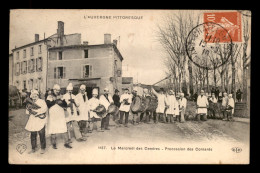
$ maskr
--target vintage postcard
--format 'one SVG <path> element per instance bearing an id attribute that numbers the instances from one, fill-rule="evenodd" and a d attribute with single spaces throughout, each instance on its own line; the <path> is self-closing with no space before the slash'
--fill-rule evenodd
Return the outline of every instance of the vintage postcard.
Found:
<path id="1" fill-rule="evenodd" d="M 244 10 L 103 10 L 21 9 L 10 10 L 9 81 L 9 156 L 8 160 L 10 164 L 250 164 L 250 96 L 251 64 L 251 11 Z"/>

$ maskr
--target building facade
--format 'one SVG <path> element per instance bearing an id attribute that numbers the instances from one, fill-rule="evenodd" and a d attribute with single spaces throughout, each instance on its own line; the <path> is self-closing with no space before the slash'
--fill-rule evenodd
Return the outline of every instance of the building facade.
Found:
<path id="1" fill-rule="evenodd" d="M 11 54 L 13 53 L 9 54 L 9 85 L 13 85 L 13 54 Z"/>
<path id="2" fill-rule="evenodd" d="M 89 97 L 91 97 L 91 90 L 94 88 L 98 88 L 101 94 L 103 94 L 104 88 L 108 88 L 112 94 L 115 89 L 122 90 L 122 62 L 123 58 L 118 49 L 117 48 L 116 42 L 111 43 L 110 34 L 105 34 L 104 39 L 104 44 L 94 45 L 88 45 L 87 41 L 82 44 L 73 45 L 69 46 L 64 46 L 54 47 L 49 49 L 49 54 L 48 83 L 48 87 L 52 87 L 55 83 L 59 84 L 63 89 L 71 82 L 75 87 L 84 84 L 87 86 L 87 92 Z"/>

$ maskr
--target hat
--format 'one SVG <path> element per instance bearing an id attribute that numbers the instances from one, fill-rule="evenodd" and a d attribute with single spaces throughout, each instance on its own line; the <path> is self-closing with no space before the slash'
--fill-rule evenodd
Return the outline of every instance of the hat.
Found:
<path id="1" fill-rule="evenodd" d="M 115 89 L 115 93 L 118 92 L 120 91 L 117 89 Z"/>
<path id="2" fill-rule="evenodd" d="M 85 90 L 86 88 L 86 87 L 83 83 L 80 87 L 80 90 Z"/>
<path id="3" fill-rule="evenodd" d="M 36 90 L 31 90 L 30 98 L 31 97 L 32 99 L 32 95 L 36 95 L 34 94 L 39 95 L 39 92 Z"/>
<path id="4" fill-rule="evenodd" d="M 145 88 L 142 90 L 146 93 L 148 93 L 148 90 L 149 89 Z"/>
<path id="5" fill-rule="evenodd" d="M 232 94 L 227 95 L 231 97 L 232 97 Z"/>
<path id="6" fill-rule="evenodd" d="M 204 93 L 204 90 L 201 90 L 201 93 Z"/>
<path id="7" fill-rule="evenodd" d="M 180 93 L 181 96 L 184 96 L 184 93 Z"/>
<path id="8" fill-rule="evenodd" d="M 104 91 L 109 91 L 109 89 L 108 88 L 104 88 Z"/>
<path id="9" fill-rule="evenodd" d="M 92 91 L 92 94 L 94 94 L 98 95 L 98 91 L 95 87 Z"/>
<path id="10" fill-rule="evenodd" d="M 130 90 L 128 88 L 124 88 L 124 90 Z"/>
<path id="11" fill-rule="evenodd" d="M 60 90 L 60 86 L 57 84 L 56 83 L 53 87 L 53 90 Z"/>
<path id="12" fill-rule="evenodd" d="M 67 90 L 73 90 L 73 88 L 72 83 L 69 83 L 66 89 Z"/>
<path id="13" fill-rule="evenodd" d="M 137 91 L 137 87 L 135 87 L 134 86 L 133 91 Z"/>

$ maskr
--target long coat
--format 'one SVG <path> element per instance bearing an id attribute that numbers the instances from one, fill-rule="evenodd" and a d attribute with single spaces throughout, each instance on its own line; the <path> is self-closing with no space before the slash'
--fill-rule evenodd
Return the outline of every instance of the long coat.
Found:
<path id="1" fill-rule="evenodd" d="M 63 133 L 67 132 L 67 127 L 66 123 L 64 107 L 65 109 L 67 106 L 66 102 L 62 99 L 62 105 L 57 105 L 55 101 L 56 97 L 55 95 L 49 95 L 46 100 L 48 108 L 49 108 L 49 115 L 47 125 L 47 134 L 50 134 Z"/>
<path id="2" fill-rule="evenodd" d="M 234 109 L 235 105 L 234 100 L 233 98 L 229 98 L 228 101 L 228 105 L 232 107 L 233 108 L 232 111 L 232 115 L 234 113 Z"/>
<path id="3" fill-rule="evenodd" d="M 77 100 L 75 95 L 71 94 L 71 96 L 71 98 L 69 93 L 68 93 L 67 93 L 63 95 L 63 98 L 66 102 L 68 106 L 67 108 L 67 112 L 65 112 L 66 114 L 66 121 L 68 122 L 76 120 L 74 121 L 80 121 L 80 117 L 77 113 L 77 109 L 74 103 L 73 105 L 72 103 L 73 113 L 72 115 L 71 108 L 69 105 L 71 103 L 70 100 L 69 102 L 70 98 L 74 99 L 77 106 L 78 105 Z"/>
<path id="4" fill-rule="evenodd" d="M 175 102 L 177 102 L 175 96 L 173 95 L 168 95 L 167 98 L 169 106 L 169 107 L 166 112 L 166 114 L 170 114 L 174 115 L 175 118 L 175 112 L 177 103 Z"/>
<path id="5" fill-rule="evenodd" d="M 48 112 L 47 111 L 47 106 L 45 101 L 41 99 L 38 99 L 35 103 L 41 107 L 41 108 L 34 110 L 36 109 L 31 109 L 36 112 L 38 113 L 35 115 L 31 114 L 29 118 L 25 127 L 25 129 L 32 132 L 33 131 L 39 131 L 45 126 L 47 121 L 46 122 L 47 118 L 46 117 L 43 119 L 42 119 L 38 117 L 35 116 Z M 26 114 L 29 114 L 29 112 L 26 108 Z"/>
<path id="6" fill-rule="evenodd" d="M 158 93 L 154 90 L 152 90 L 155 95 L 157 96 L 158 102 L 158 106 L 156 110 L 156 113 L 164 113 L 166 105 L 169 105 L 166 97 L 164 94 L 160 94 Z"/>
<path id="7" fill-rule="evenodd" d="M 197 106 L 200 107 L 206 107 L 204 108 L 197 108 L 197 113 L 200 114 L 207 114 L 207 106 L 209 105 L 207 97 L 203 95 L 204 96 L 199 95 L 197 101 Z"/>
<path id="8" fill-rule="evenodd" d="M 88 98 L 86 92 L 84 93 L 85 97 L 85 101 L 84 102 L 83 94 L 79 93 L 76 96 L 76 100 L 78 101 L 76 101 L 79 107 L 78 108 L 80 113 L 80 117 L 79 115 L 78 119 L 81 120 L 87 121 L 89 117 L 89 111 Z"/>

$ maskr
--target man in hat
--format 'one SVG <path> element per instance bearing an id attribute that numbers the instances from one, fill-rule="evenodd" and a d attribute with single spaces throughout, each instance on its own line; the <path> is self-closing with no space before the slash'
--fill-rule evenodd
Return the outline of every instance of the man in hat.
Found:
<path id="1" fill-rule="evenodd" d="M 227 113 L 226 109 L 228 104 L 228 97 L 226 92 L 224 92 L 223 95 L 221 107 L 221 109 L 223 116 L 223 120 L 227 120 Z"/>
<path id="2" fill-rule="evenodd" d="M 67 103 L 66 102 L 60 93 L 60 86 L 57 84 L 55 84 L 53 88 L 53 93 L 47 97 L 46 102 L 49 109 L 49 116 L 47 126 L 47 133 L 50 134 L 51 134 L 51 142 L 53 149 L 57 149 L 56 142 L 56 134 L 62 133 L 64 140 L 64 146 L 67 148 L 72 148 L 69 143 L 67 127 L 64 109 L 68 108 L 67 107 Z"/>
<path id="3" fill-rule="evenodd" d="M 102 128 L 101 127 L 101 123 L 100 125 L 101 119 L 101 117 L 97 115 L 96 110 L 96 109 L 100 104 L 100 100 L 98 98 L 98 89 L 94 88 L 92 91 L 92 97 L 93 98 L 89 99 L 88 103 L 89 109 L 90 118 L 92 122 L 92 127 L 90 127 L 92 131 L 95 130 L 97 130 L 99 132 L 104 132 L 104 130 L 103 129 L 99 130 L 98 127 Z M 97 124 L 98 123 L 100 124 Z"/>
<path id="4" fill-rule="evenodd" d="M 113 100 L 115 105 L 119 108 L 120 106 L 120 101 L 119 90 L 115 89 L 115 92 L 113 96 Z M 114 116 L 113 119 L 115 122 L 117 118 L 118 120 L 118 114 Z"/>
<path id="5" fill-rule="evenodd" d="M 200 94 L 197 99 L 197 118 L 198 122 L 202 117 L 202 120 L 208 120 L 206 119 L 207 113 L 207 108 L 209 104 L 208 101 L 207 97 L 203 94 L 205 94 L 204 91 L 205 90 L 201 90 Z"/>
<path id="6" fill-rule="evenodd" d="M 232 99 L 232 94 L 229 94 L 228 97 L 228 101 L 226 110 L 227 112 L 227 119 L 225 119 L 223 120 L 233 121 L 233 116 L 235 104 L 233 97 Z"/>
<path id="7" fill-rule="evenodd" d="M 184 122 L 185 120 L 185 115 L 187 103 L 187 99 L 184 97 L 184 93 L 180 93 L 180 101 L 179 99 L 180 105 L 180 119 L 181 121 L 179 122 Z"/>
<path id="8" fill-rule="evenodd" d="M 73 88 L 72 83 L 69 83 L 69 84 L 66 89 L 66 94 L 64 94 L 63 98 L 66 102 L 67 103 L 66 116 L 67 125 L 69 137 L 69 141 L 72 142 L 71 139 L 71 130 L 70 132 L 71 126 L 74 132 L 75 137 L 78 142 L 86 141 L 86 140 L 82 135 L 80 132 L 78 123 L 81 119 L 78 109 L 78 103 L 76 103 L 76 97 L 73 93 L 72 95 Z"/>
<path id="9" fill-rule="evenodd" d="M 80 114 L 78 120 L 79 120 L 78 122 L 80 130 L 81 133 L 83 137 L 86 137 L 87 129 L 87 122 L 89 119 L 89 114 L 88 97 L 86 91 L 86 87 L 83 83 L 80 87 L 79 92 L 76 96 L 76 101 L 78 105 L 78 109 Z"/>
<path id="10" fill-rule="evenodd" d="M 165 109 L 169 108 L 169 106 L 166 96 L 164 95 L 164 91 L 162 87 L 159 92 L 159 93 L 156 92 L 152 86 L 152 90 L 153 94 L 157 96 L 158 102 L 158 106 L 156 110 L 156 114 L 155 123 L 159 123 L 158 122 L 159 117 L 163 116 L 163 122 L 166 123 L 165 110 Z"/>
<path id="11" fill-rule="evenodd" d="M 171 123 L 175 122 L 174 121 L 175 116 L 176 117 L 175 115 L 176 103 L 177 102 L 175 96 L 175 94 L 173 90 L 169 90 L 169 95 L 167 95 L 167 99 L 169 106 L 170 107 L 166 110 L 166 114 L 168 118 L 168 122 Z"/>
<path id="12" fill-rule="evenodd" d="M 41 154 L 44 154 L 46 146 L 45 129 L 46 122 L 46 118 L 47 106 L 44 100 L 40 99 L 39 98 L 39 94 L 37 90 L 32 90 L 30 97 L 34 103 L 38 105 L 41 108 L 37 109 L 31 108 L 32 109 L 27 108 L 26 110 L 26 114 L 29 115 L 29 118 L 25 127 L 25 129 L 31 132 L 31 140 L 32 150 L 28 153 L 33 153 L 36 151 L 37 141 L 37 133 L 39 134 L 40 140 L 41 150 Z"/>
<path id="13" fill-rule="evenodd" d="M 130 108 L 130 104 L 132 103 L 132 98 L 130 94 L 129 93 L 128 94 L 129 90 L 130 89 L 126 88 L 125 87 L 124 92 L 121 96 L 120 98 L 120 102 L 121 104 L 119 109 L 120 113 L 120 119 L 119 123 L 122 124 L 123 124 L 123 118 L 125 114 L 125 127 L 128 127 L 128 120 Z"/>
<path id="14" fill-rule="evenodd" d="M 104 89 L 104 94 L 101 95 L 99 101 L 100 99 L 100 104 L 104 105 L 104 106 L 106 110 L 107 111 L 108 111 L 108 107 L 112 104 L 114 103 L 114 102 L 111 95 L 109 93 L 109 89 L 107 88 Z M 104 129 L 107 130 L 111 130 L 107 127 L 109 126 L 110 114 L 111 113 L 107 113 L 103 119 L 102 117 L 101 124 L 101 129 L 104 130 Z"/>

